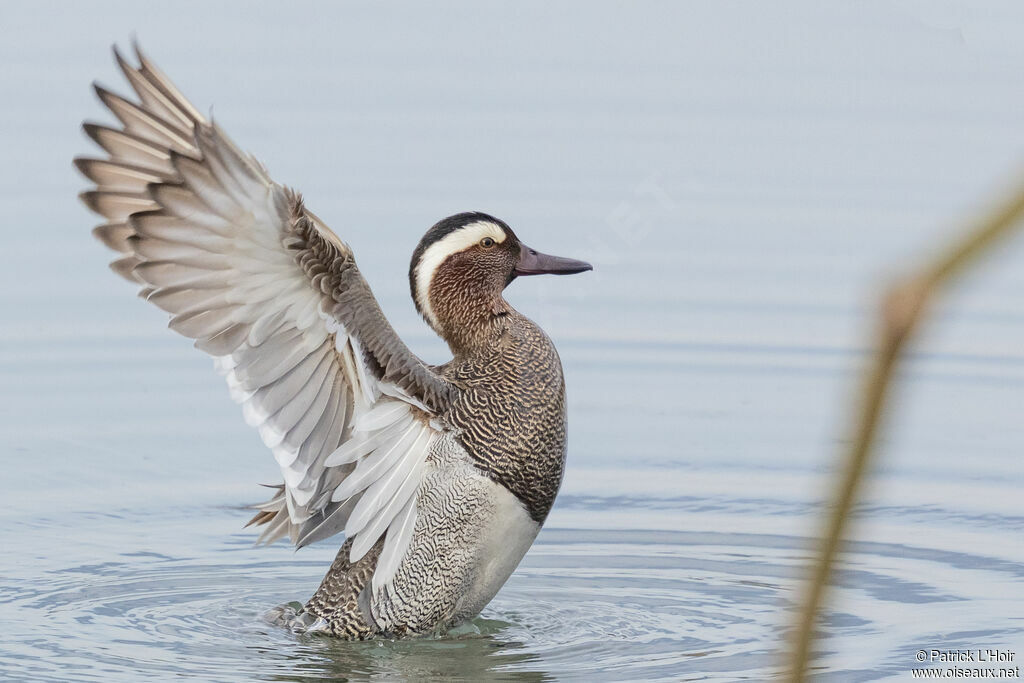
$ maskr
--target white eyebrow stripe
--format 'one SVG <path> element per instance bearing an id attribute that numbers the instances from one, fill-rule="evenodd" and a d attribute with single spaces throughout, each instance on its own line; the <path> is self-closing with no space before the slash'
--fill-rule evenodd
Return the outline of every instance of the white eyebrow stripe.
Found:
<path id="1" fill-rule="evenodd" d="M 426 249 L 420 258 L 415 270 L 416 280 L 416 300 L 424 316 L 434 329 L 438 331 L 438 321 L 433 311 L 429 298 L 430 285 L 437 270 L 444 261 L 450 256 L 478 244 L 484 237 L 490 237 L 500 244 L 506 239 L 506 232 L 493 222 L 481 220 L 467 225 L 452 232 Z"/>

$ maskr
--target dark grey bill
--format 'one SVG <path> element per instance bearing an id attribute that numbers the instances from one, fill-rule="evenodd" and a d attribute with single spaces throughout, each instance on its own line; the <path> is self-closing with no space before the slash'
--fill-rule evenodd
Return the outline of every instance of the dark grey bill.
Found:
<path id="1" fill-rule="evenodd" d="M 592 265 L 586 262 L 574 259 L 543 254 L 525 245 L 521 245 L 519 260 L 514 272 L 518 276 L 545 274 L 573 274 L 593 270 Z"/>

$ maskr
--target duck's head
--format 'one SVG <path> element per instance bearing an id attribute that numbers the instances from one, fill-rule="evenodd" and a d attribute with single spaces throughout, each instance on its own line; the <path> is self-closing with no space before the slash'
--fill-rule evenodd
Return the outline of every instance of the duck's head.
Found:
<path id="1" fill-rule="evenodd" d="M 413 253 L 409 273 L 411 292 L 417 309 L 431 327 L 451 344 L 457 343 L 458 337 L 484 319 L 505 314 L 511 310 L 502 298 L 502 290 L 518 276 L 544 274 L 571 274 L 592 270 L 592 265 L 582 261 L 543 254 L 523 244 L 508 225 L 500 220 L 484 213 L 470 212 L 451 216 L 440 221 L 428 230 Z"/>

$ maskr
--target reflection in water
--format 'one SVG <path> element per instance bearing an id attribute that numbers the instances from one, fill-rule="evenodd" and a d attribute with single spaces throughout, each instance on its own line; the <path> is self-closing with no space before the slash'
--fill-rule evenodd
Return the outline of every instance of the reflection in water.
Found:
<path id="1" fill-rule="evenodd" d="M 508 677 L 510 669 L 515 668 L 515 680 L 534 681 L 548 678 L 539 671 L 531 671 L 526 664 L 539 658 L 536 654 L 521 651 L 525 644 L 504 638 L 501 633 L 513 625 L 500 620 L 478 617 L 471 622 L 460 626 L 445 633 L 411 639 L 346 642 L 316 634 L 296 636 L 299 645 L 289 657 L 294 663 L 294 671 L 286 674 L 275 674 L 270 680 L 305 680 L 314 673 L 319 677 L 377 676 L 397 680 L 430 680 L 441 679 L 487 680 L 502 670 Z M 288 619 L 303 606 L 299 601 L 273 609 L 264 615 L 263 619 L 277 628 L 287 628 Z"/>
<path id="2" fill-rule="evenodd" d="M 539 656 L 523 650 L 524 644 L 503 638 L 502 632 L 507 625 L 500 621 L 477 618 L 472 624 L 480 633 L 400 641 L 340 642 L 319 636 L 306 636 L 289 658 L 292 663 L 290 672 L 270 675 L 265 680 L 290 681 L 329 678 L 371 677 L 383 680 L 456 680 L 479 681 L 497 680 L 538 681 L 553 680 L 551 676 L 535 668 Z"/>

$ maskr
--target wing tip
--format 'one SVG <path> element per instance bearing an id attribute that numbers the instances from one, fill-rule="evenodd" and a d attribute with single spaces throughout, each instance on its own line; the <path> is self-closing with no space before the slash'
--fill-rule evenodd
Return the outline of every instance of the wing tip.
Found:
<path id="1" fill-rule="evenodd" d="M 91 189 L 79 193 L 78 198 L 89 210 L 99 215 L 104 215 L 99 204 L 101 195 L 101 191 L 97 189 Z"/>
<path id="2" fill-rule="evenodd" d="M 104 129 L 109 129 L 109 127 L 101 123 L 90 121 L 84 121 L 81 126 L 83 131 L 93 142 L 102 147 L 102 144 L 100 140 L 101 131 Z"/>
<path id="3" fill-rule="evenodd" d="M 133 253 L 133 246 L 136 236 L 131 226 L 123 223 L 104 223 L 93 228 L 92 233 L 93 237 L 102 243 L 107 247 L 120 253 L 127 255 Z"/>
<path id="4" fill-rule="evenodd" d="M 112 90 L 100 83 L 100 80 L 94 80 L 91 85 L 94 92 L 105 106 L 109 107 L 108 98 L 118 98 L 119 96 L 115 94 Z"/>
<path id="5" fill-rule="evenodd" d="M 109 264 L 109 268 L 123 278 L 137 284 L 142 282 L 135 272 L 135 267 L 141 262 L 133 255 L 127 255 L 113 261 Z"/>
<path id="6" fill-rule="evenodd" d="M 131 34 L 130 43 L 137 59 L 141 63 L 147 60 L 142 50 L 139 39 L 137 34 L 134 30 Z"/>
<path id="7" fill-rule="evenodd" d="M 94 157 L 77 156 L 72 159 L 72 164 L 78 172 L 92 182 L 96 182 L 94 178 L 90 175 L 90 171 L 95 162 L 100 161 L 101 160 Z M 78 196 L 81 197 L 81 192 Z"/>
<path id="8" fill-rule="evenodd" d="M 116 63 L 123 71 L 126 71 L 131 67 L 124 58 L 117 43 L 115 41 L 111 46 L 111 50 Z"/>

